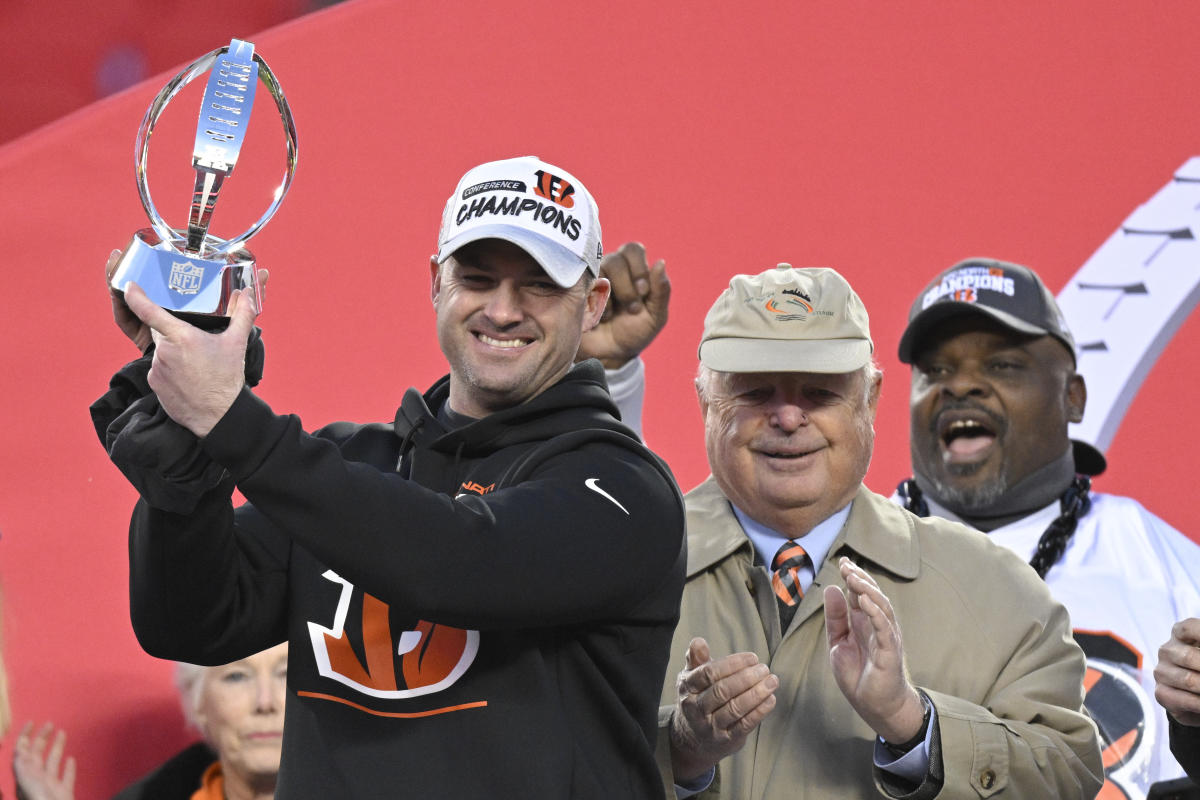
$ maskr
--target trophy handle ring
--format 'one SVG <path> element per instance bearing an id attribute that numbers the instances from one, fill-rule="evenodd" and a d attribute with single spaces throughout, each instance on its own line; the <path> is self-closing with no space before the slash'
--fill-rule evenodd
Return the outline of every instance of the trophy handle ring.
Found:
<path id="1" fill-rule="evenodd" d="M 150 138 L 157 121 L 169 103 L 183 88 L 212 67 L 221 56 L 229 52 L 238 41 L 234 40 L 231 44 L 214 50 L 192 62 L 166 84 L 157 94 L 142 120 L 135 143 L 135 173 L 139 197 L 153 229 L 164 242 L 188 241 L 190 232 L 171 228 L 165 221 L 154 204 L 149 190 L 147 174 Z M 212 254 L 222 256 L 236 250 L 259 231 L 277 211 L 292 182 L 295 173 L 297 154 L 297 135 L 292 113 L 278 81 L 265 60 L 255 52 L 252 57 L 258 68 L 258 78 L 274 100 L 284 128 L 287 152 L 287 164 L 282 182 L 276 189 L 271 203 L 261 217 L 240 235 L 229 239 L 222 239 L 206 234 L 207 216 L 199 233 Z M 209 214 L 215 199 L 215 191 L 209 204 Z"/>

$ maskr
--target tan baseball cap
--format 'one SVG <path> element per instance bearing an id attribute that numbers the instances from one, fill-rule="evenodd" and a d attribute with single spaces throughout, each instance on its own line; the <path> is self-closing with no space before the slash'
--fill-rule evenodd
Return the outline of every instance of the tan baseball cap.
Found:
<path id="1" fill-rule="evenodd" d="M 790 372 L 849 373 L 869 363 L 873 350 L 866 307 L 847 281 L 832 268 L 795 268 L 783 262 L 775 268 L 755 275 L 736 275 L 707 314 L 698 354 L 701 362 L 711 369 L 724 372 Z"/>

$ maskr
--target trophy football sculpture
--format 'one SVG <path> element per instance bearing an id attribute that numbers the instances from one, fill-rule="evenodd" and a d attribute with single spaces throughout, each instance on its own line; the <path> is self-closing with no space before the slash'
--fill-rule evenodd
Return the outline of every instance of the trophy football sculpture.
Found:
<path id="1" fill-rule="evenodd" d="M 261 294 L 254 257 L 243 246 L 276 212 L 294 177 L 296 161 L 296 133 L 291 110 L 274 75 L 251 43 L 233 38 L 229 46 L 216 49 L 192 63 L 167 83 L 155 98 L 142 121 L 135 145 L 135 173 L 140 198 L 151 225 L 134 234 L 113 274 L 110 285 L 122 293 L 130 282 L 136 282 L 152 301 L 190 323 L 206 329 L 219 329 L 228 324 L 228 305 L 234 291 L 248 289 L 261 310 Z M 207 232 L 223 182 L 232 173 L 242 147 L 260 79 L 273 98 L 283 124 L 287 150 L 285 175 L 265 213 L 242 234 L 225 240 Z M 191 81 L 210 69 L 196 131 L 192 163 L 196 176 L 187 229 L 173 229 L 162 219 L 151 198 L 147 178 L 150 137 L 167 104 Z"/>

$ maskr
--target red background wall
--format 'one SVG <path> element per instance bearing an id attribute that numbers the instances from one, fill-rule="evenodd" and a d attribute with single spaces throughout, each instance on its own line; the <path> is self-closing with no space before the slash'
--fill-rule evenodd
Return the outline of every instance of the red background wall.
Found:
<path id="1" fill-rule="evenodd" d="M 703 313 L 731 275 L 787 262 L 841 269 L 865 298 L 886 377 L 870 486 L 885 493 L 907 473 L 907 372 L 894 355 L 910 301 L 932 274 L 968 255 L 991 255 L 1034 266 L 1056 291 L 1130 212 L 1200 149 L 1200 106 L 1190 101 L 1199 5 L 1182 0 L 1140 6 L 1072 0 L 1055 4 L 746 2 L 715 7 L 679 2 L 456 4 L 453 14 L 429 5 L 355 0 L 251 37 L 282 81 L 300 130 L 300 172 L 280 215 L 251 244 L 272 277 L 264 315 L 269 360 L 261 393 L 277 410 L 298 412 L 310 428 L 335 419 L 388 420 L 405 386 L 430 383 L 444 369 L 434 339 L 426 273 L 443 202 L 461 173 L 479 161 L 530 153 L 565 165 L 598 196 L 608 248 L 635 237 L 668 263 L 674 286 L 671 324 L 649 353 L 648 437 L 688 488 L 707 474 L 690 379 Z M 105 797 L 185 742 L 166 665 L 142 655 L 128 627 L 125 534 L 133 493 L 96 442 L 86 409 L 131 349 L 112 325 L 101 281 L 104 257 L 145 223 L 132 178 L 133 139 L 142 114 L 166 73 L 0 148 L 0 251 L 6 256 L 0 491 L 0 574 L 5 596 L 6 643 L 17 720 L 50 718 L 68 729 L 80 765 L 79 798 Z M 1180 482 L 1198 466 L 1192 447 L 1200 422 L 1180 408 L 1195 386 L 1189 354 L 1200 336 L 1193 320 L 1186 323 L 1148 380 L 1109 453 L 1111 466 L 1098 488 L 1134 495 L 1174 525 L 1195 536 L 1200 516 Z M 233 235 L 258 216 L 282 169 L 282 139 L 263 92 L 246 152 L 216 214 L 215 233 Z M 200 86 L 170 107 L 152 146 L 152 191 L 167 220 L 181 225 L 190 189 L 189 152 Z M 182 62 L 249 32 L 232 29 L 180 56 Z"/>
<path id="2" fill-rule="evenodd" d="M 4 46 L 0 51 L 0 95 L 5 113 L 0 114 L 0 143 L 18 137 L 92 102 L 213 49 L 213 42 L 240 34 L 245 36 L 299 15 L 322 3 L 318 0 L 257 0 L 253 4 L 232 0 L 207 0 L 203 5 L 175 0 L 104 0 L 103 4 L 77 0 L 10 0 L 0 5 L 0 29 L 4 34 Z"/>

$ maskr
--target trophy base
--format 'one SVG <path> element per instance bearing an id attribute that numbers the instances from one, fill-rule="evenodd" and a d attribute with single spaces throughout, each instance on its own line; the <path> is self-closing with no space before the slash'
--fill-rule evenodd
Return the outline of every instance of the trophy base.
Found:
<path id="1" fill-rule="evenodd" d="M 164 241 L 153 228 L 143 228 L 133 236 L 114 272 L 109 285 L 122 294 L 130 282 L 135 282 L 153 302 L 193 325 L 208 330 L 221 330 L 228 324 L 228 307 L 233 293 L 240 289 L 250 289 L 257 308 L 261 309 L 261 292 L 254 258 L 247 250 L 239 250 L 210 257 L 200 257 L 183 251 L 184 237 Z M 219 245 L 224 243 L 212 237 L 206 237 L 206 241 Z"/>

